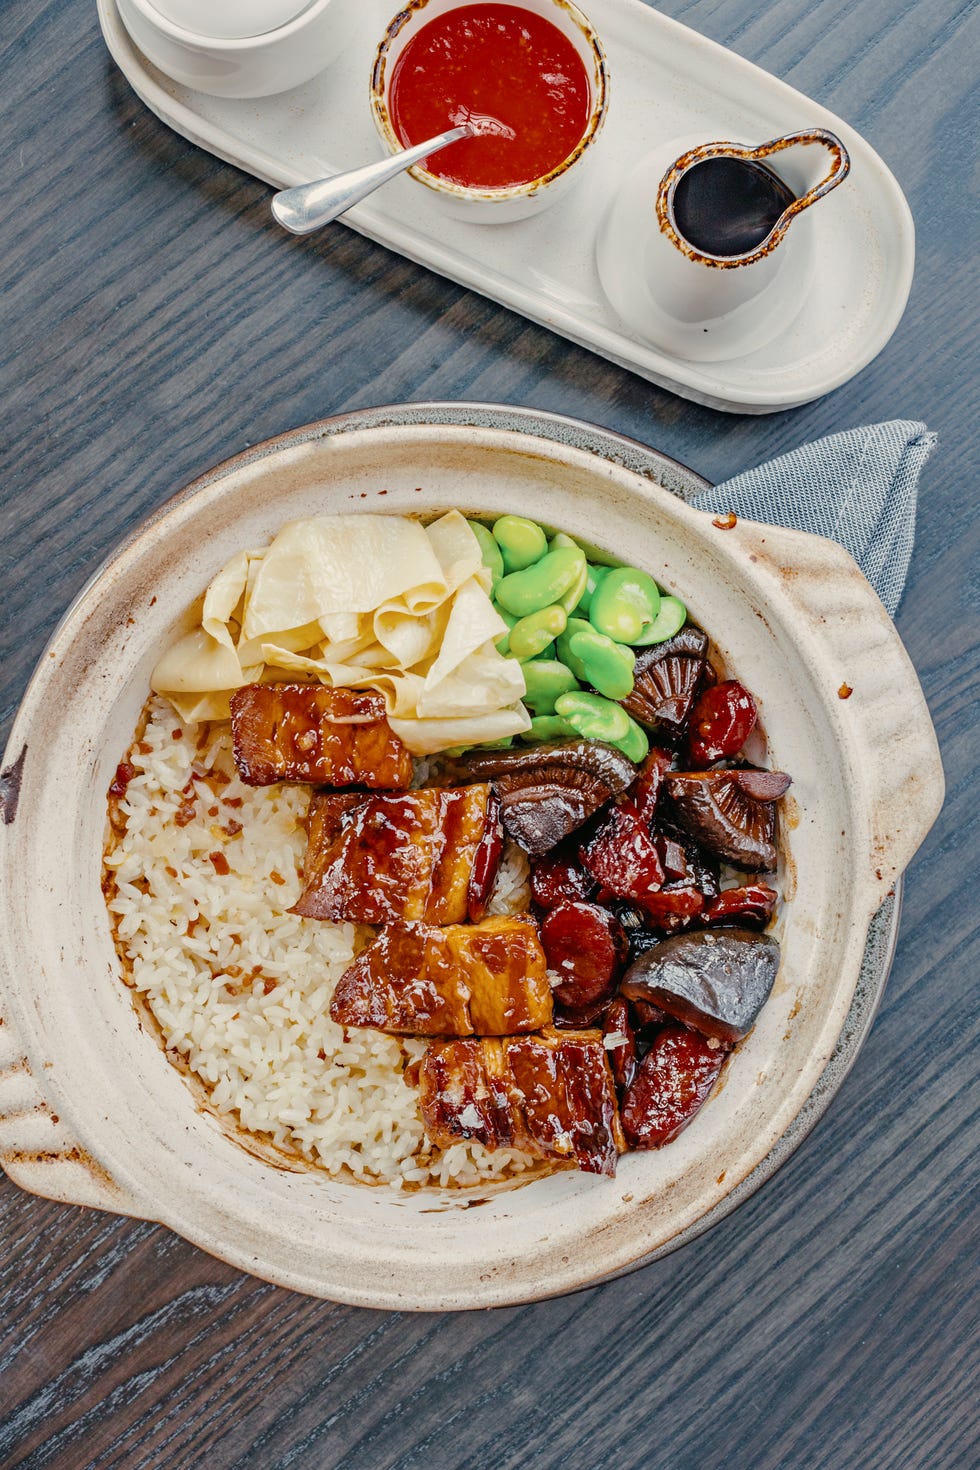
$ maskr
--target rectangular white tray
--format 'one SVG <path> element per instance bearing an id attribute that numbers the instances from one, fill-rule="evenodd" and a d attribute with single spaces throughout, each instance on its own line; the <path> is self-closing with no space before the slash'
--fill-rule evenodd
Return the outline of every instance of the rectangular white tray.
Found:
<path id="1" fill-rule="evenodd" d="M 823 395 L 860 371 L 886 345 L 904 310 L 914 268 L 914 231 L 907 203 L 891 172 L 862 137 L 832 113 L 742 58 L 635 0 L 585 0 L 585 8 L 606 48 L 610 77 L 611 108 L 591 166 L 564 198 L 535 218 L 506 225 L 475 225 L 437 213 L 426 190 L 404 175 L 352 209 L 343 219 L 353 229 L 506 306 L 687 399 L 727 411 L 761 413 L 790 408 Z M 849 180 L 791 226 L 812 230 L 816 272 L 798 315 L 765 347 L 725 362 L 699 363 L 670 356 L 631 332 L 607 305 L 593 259 L 597 228 L 623 176 L 648 152 L 676 136 L 758 142 L 780 134 L 815 127 L 830 128 L 844 140 L 853 161 Z M 279 188 L 370 162 L 384 154 L 368 110 L 369 81 L 374 50 L 395 9 L 392 0 L 360 0 L 354 40 L 339 59 L 310 83 L 278 97 L 244 100 L 217 99 L 179 86 L 150 65 L 130 40 L 113 0 L 97 0 L 100 22 L 109 51 L 141 99 L 159 118 L 190 141 Z"/>

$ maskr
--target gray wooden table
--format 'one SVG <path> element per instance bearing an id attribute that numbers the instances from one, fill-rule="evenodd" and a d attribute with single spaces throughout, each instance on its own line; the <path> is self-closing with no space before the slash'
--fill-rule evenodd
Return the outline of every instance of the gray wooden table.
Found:
<path id="1" fill-rule="evenodd" d="M 434 397 L 517 403 L 577 416 L 642 439 L 716 480 L 834 428 L 893 417 L 923 418 L 942 438 L 922 485 L 917 543 L 898 625 L 923 682 L 942 742 L 950 793 L 943 815 L 909 871 L 898 952 L 880 1015 L 851 1075 L 818 1129 L 760 1194 L 695 1244 L 639 1273 L 580 1295 L 521 1309 L 459 1316 L 384 1315 L 308 1300 L 240 1275 L 159 1228 L 31 1198 L 0 1178 L 0 1466 L 296 1467 L 676 1470 L 975 1466 L 980 1458 L 977 1403 L 977 787 L 980 645 L 977 499 L 971 452 L 977 421 L 968 185 L 977 114 L 969 109 L 979 33 L 969 0 L 668 1 L 661 8 L 786 78 L 858 126 L 898 175 L 918 223 L 918 264 L 910 305 L 893 340 L 868 370 L 827 399 L 786 415 L 737 419 L 690 405 L 339 227 L 300 242 L 272 227 L 266 188 L 184 143 L 146 112 L 104 53 L 91 0 L 4 0 L 0 14 L 3 187 L 0 209 L 0 598 L 0 737 L 64 606 L 123 532 L 197 473 L 264 436 L 344 409 Z"/>

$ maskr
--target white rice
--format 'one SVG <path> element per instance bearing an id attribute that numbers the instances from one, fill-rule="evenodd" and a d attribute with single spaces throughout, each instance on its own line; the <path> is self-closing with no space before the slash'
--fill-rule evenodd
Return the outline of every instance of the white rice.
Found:
<path id="1" fill-rule="evenodd" d="M 106 845 L 107 904 L 125 976 L 144 999 L 174 1060 L 195 1074 L 207 1091 L 211 1106 L 248 1132 L 333 1174 L 351 1172 L 357 1179 L 396 1186 L 470 1185 L 523 1171 L 533 1162 L 525 1154 L 462 1142 L 445 1151 L 433 1148 L 423 1131 L 416 1090 L 404 1077 L 405 1064 L 424 1055 L 425 1042 L 335 1025 L 328 1008 L 335 984 L 368 934 L 352 926 L 301 918 L 286 912 L 300 895 L 308 790 L 288 783 L 255 790 L 237 780 L 227 724 L 201 728 L 206 741 L 199 751 L 196 727 L 185 731 L 170 706 L 154 698 L 147 707 L 147 726 L 127 757 L 136 772 L 117 806 L 119 820 Z M 491 905 L 496 912 L 515 912 L 528 902 L 526 857 L 509 847 Z"/>

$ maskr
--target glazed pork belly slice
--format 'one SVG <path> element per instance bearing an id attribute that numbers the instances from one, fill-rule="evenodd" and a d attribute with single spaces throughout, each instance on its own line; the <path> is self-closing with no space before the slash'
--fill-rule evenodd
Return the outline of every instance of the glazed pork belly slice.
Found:
<path id="1" fill-rule="evenodd" d="M 384 698 L 378 694 L 320 685 L 295 683 L 268 685 L 253 684 L 237 690 L 230 700 L 234 756 L 241 779 L 247 785 L 262 786 L 283 780 L 337 786 L 357 785 L 374 789 L 404 789 L 412 783 L 413 765 L 409 751 L 388 725 Z"/>
<path id="2" fill-rule="evenodd" d="M 420 1070 L 421 1114 L 431 1142 L 445 1149 L 465 1139 L 476 1140 L 491 1150 L 509 1146 L 554 1163 L 573 1163 L 583 1171 L 614 1176 L 618 1154 L 625 1151 L 625 1141 L 618 1114 L 614 1081 L 600 1031 L 554 1031 L 550 1029 L 534 1035 L 455 1040 L 430 1044 Z"/>
<path id="3" fill-rule="evenodd" d="M 487 784 L 455 789 L 429 788 L 395 794 L 355 796 L 350 793 L 314 793 L 310 804 L 304 892 L 292 911 L 306 917 L 381 925 L 402 919 L 443 926 L 481 918 L 496 871 L 501 845 L 499 809 Z"/>
<path id="4" fill-rule="evenodd" d="M 504 1035 L 534 1031 L 552 1022 L 553 1005 L 544 952 L 534 923 L 527 918 L 497 916 L 475 925 L 453 925 L 443 929 L 415 921 L 389 924 L 342 975 L 330 1006 L 331 1019 L 345 1026 L 365 1026 L 392 1033 L 441 1036 Z"/>

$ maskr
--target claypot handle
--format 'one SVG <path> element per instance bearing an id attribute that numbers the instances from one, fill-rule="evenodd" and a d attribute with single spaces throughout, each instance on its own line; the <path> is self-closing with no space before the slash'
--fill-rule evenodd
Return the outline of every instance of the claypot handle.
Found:
<path id="1" fill-rule="evenodd" d="M 724 533 L 740 561 L 751 558 L 752 580 L 771 584 L 771 602 L 787 604 L 794 626 L 808 633 L 806 652 L 827 695 L 830 714 L 835 717 L 846 760 L 869 820 L 865 836 L 871 912 L 877 909 L 928 833 L 942 806 L 945 787 L 938 742 L 918 677 L 892 620 L 850 554 L 835 543 L 811 534 L 740 520 Z M 714 518 L 715 527 L 728 518 Z"/>
<path id="2" fill-rule="evenodd" d="M 9 1016 L 0 1016 L 0 1165 L 13 1182 L 26 1191 L 64 1203 L 88 1206 L 140 1218 L 144 1214 L 114 1181 L 103 1167 L 79 1144 L 44 1097 Z"/>

